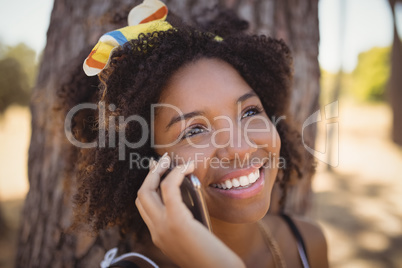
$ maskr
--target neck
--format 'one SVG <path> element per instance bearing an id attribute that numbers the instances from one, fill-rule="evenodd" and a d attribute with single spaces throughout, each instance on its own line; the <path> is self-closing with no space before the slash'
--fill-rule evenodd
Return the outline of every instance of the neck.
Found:
<path id="1" fill-rule="evenodd" d="M 230 223 L 221 221 L 217 219 L 211 218 L 213 233 L 221 240 L 239 256 L 243 259 L 249 258 L 255 252 L 255 248 L 260 246 L 262 241 L 260 232 L 257 223 L 237 224 Z"/>

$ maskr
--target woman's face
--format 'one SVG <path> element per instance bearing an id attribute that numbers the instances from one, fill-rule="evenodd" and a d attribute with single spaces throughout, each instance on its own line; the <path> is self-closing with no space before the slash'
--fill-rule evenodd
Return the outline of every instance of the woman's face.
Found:
<path id="1" fill-rule="evenodd" d="M 154 135 L 157 153 L 161 155 L 167 151 L 171 157 L 174 165 L 182 164 L 192 160 L 196 163 L 194 174 L 200 179 L 211 218 L 232 223 L 247 223 L 257 221 L 265 215 L 270 205 L 271 192 L 277 173 L 277 166 L 279 162 L 280 138 L 275 128 L 264 111 L 260 99 L 234 68 L 227 63 L 216 59 L 201 59 L 180 69 L 174 75 L 163 92 L 154 121 Z"/>

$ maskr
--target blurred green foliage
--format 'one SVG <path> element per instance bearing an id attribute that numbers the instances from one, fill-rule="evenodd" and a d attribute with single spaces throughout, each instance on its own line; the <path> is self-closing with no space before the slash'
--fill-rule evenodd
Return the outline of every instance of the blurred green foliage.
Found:
<path id="1" fill-rule="evenodd" d="M 390 60 L 391 47 L 375 47 L 367 51 L 360 53 L 358 58 L 358 62 L 354 70 L 348 73 L 334 73 L 321 69 L 321 94 L 320 99 L 321 103 L 328 103 L 334 100 L 334 92 L 338 77 L 340 74 L 341 84 L 341 97 L 356 100 L 362 102 L 372 102 L 385 101 L 386 97 L 386 90 L 390 74 L 391 66 L 391 58 Z"/>
<path id="2" fill-rule="evenodd" d="M 369 101 L 385 101 L 385 94 L 388 81 L 390 74 L 390 59 L 391 47 L 375 47 L 367 51 L 359 54 L 358 63 L 355 69 L 351 74 L 351 78 L 352 80 L 350 84 L 352 93 L 358 100 Z"/>
<path id="3" fill-rule="evenodd" d="M 24 105 L 28 106 L 32 87 L 34 86 L 37 73 L 38 65 L 36 61 L 36 54 L 34 50 L 22 43 L 15 46 L 6 46 L 0 43 L 0 115 L 7 109 L 7 107 L 13 104 Z"/>

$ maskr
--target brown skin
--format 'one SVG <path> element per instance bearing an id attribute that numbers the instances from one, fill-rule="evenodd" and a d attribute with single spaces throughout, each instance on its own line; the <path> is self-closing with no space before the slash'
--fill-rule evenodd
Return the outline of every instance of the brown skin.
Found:
<path id="1" fill-rule="evenodd" d="M 327 243 L 320 227 L 314 223 L 303 219 L 293 218 L 303 237 L 306 246 L 309 259 L 310 268 L 324 268 L 329 267 L 327 255 Z M 287 267 L 302 267 L 299 256 L 297 251 L 296 242 L 290 230 L 284 221 L 278 216 L 269 214 L 264 217 L 264 221 L 269 227 L 280 248 L 286 263 Z M 168 258 L 150 241 L 148 245 L 137 245 L 138 247 L 134 251 L 144 254 L 152 259 L 162 267 L 178 267 Z M 268 250 L 265 245 L 260 244 L 260 246 L 255 253 L 257 256 L 265 254 L 266 262 L 263 263 L 261 259 L 257 257 L 247 263 L 247 267 L 274 267 L 273 259 L 271 254 Z M 262 243 L 257 238 L 255 243 Z"/>
<path id="2" fill-rule="evenodd" d="M 253 223 L 262 218 L 269 209 L 270 195 L 277 173 L 277 166 L 264 169 L 265 175 L 265 184 L 263 189 L 257 194 L 249 198 L 236 200 L 220 194 L 212 184 L 220 182 L 223 178 L 238 170 L 244 170 L 251 167 L 251 158 L 256 165 L 266 163 L 270 155 L 274 155 L 278 163 L 280 144 L 279 136 L 265 112 L 258 113 L 257 108 L 263 110 L 261 102 L 258 97 L 236 71 L 227 63 L 214 59 L 202 59 L 181 69 L 176 73 L 164 91 L 161 102 L 175 106 L 185 114 L 193 112 L 200 112 L 203 118 L 195 117 L 173 124 L 168 130 L 166 127 L 173 117 L 178 115 L 175 110 L 164 108 L 158 112 L 155 121 L 155 140 L 157 144 L 168 144 L 174 142 L 182 132 L 189 133 L 196 131 L 203 131 L 166 148 L 156 150 L 160 154 L 167 152 L 182 157 L 185 162 L 198 159 L 194 173 L 201 181 L 205 197 L 215 229 L 218 233 L 222 225 L 222 230 L 227 231 L 226 223 Z M 270 131 L 258 132 L 253 130 L 264 130 L 265 126 L 263 120 L 270 124 Z M 238 135 L 237 130 L 242 130 L 247 127 L 249 131 L 246 139 L 244 134 Z M 248 93 L 254 94 L 240 102 L 236 102 Z M 221 168 L 215 160 L 224 161 Z M 241 233 L 241 224 L 233 227 L 240 228 L 236 232 Z M 261 146 L 269 145 L 265 148 L 255 148 Z M 277 140 L 274 147 L 273 139 Z M 200 145 L 206 148 L 196 148 Z"/>
<path id="3" fill-rule="evenodd" d="M 303 238 L 307 249 L 307 253 L 309 260 L 310 267 L 324 268 L 329 266 L 327 255 L 327 244 L 323 233 L 320 227 L 316 223 L 303 219 L 292 217 Z M 287 267 L 302 267 L 298 253 L 295 239 L 288 226 L 280 216 L 268 214 L 263 220 L 268 225 L 284 256 L 286 261 Z"/>
<path id="4" fill-rule="evenodd" d="M 170 104 L 178 108 L 185 114 L 194 112 L 199 116 L 191 117 L 168 126 L 172 119 L 178 115 L 174 109 L 162 108 L 157 112 L 154 123 L 156 144 L 169 146 L 155 150 L 160 154 L 167 153 L 181 158 L 178 164 L 185 164 L 190 160 L 201 159 L 189 167 L 173 170 L 161 184 L 163 204 L 157 192 L 160 176 L 167 170 L 160 165 L 155 167 L 145 180 L 138 194 L 137 206 L 152 235 L 153 242 L 164 252 L 166 256 L 152 244 L 138 249 L 164 267 L 174 266 L 173 262 L 183 267 L 190 267 L 202 261 L 206 261 L 203 265 L 219 264 L 223 267 L 271 267 L 273 261 L 256 222 L 263 220 L 270 228 L 280 246 L 289 267 L 301 267 L 294 239 L 282 220 L 274 215 L 265 216 L 269 208 L 272 189 L 278 170 L 276 165 L 265 166 L 268 158 L 274 163 L 278 163 L 280 144 L 279 136 L 262 107 L 260 99 L 232 66 L 222 61 L 214 59 L 202 59 L 181 68 L 174 75 L 163 92 L 160 103 Z M 211 218 L 214 235 L 204 232 L 203 227 L 196 222 L 179 198 L 179 186 L 184 175 L 182 171 L 195 174 L 200 180 Z M 327 267 L 325 240 L 317 227 L 309 223 L 298 221 L 296 222 L 305 238 L 312 267 Z M 258 169 L 261 174 L 259 181 L 264 181 L 257 190 L 235 198 L 212 185 L 223 181 L 223 177 L 230 178 L 248 174 Z M 224 167 L 212 164 L 213 158 L 228 162 Z M 237 135 L 237 131 L 230 134 L 229 130 L 242 130 L 246 128 L 251 130 L 245 134 Z M 189 137 L 175 142 L 183 133 Z M 243 161 L 249 164 L 239 167 Z M 216 120 L 220 116 L 228 119 Z M 196 145 L 205 145 L 196 149 Z"/>
<path id="5" fill-rule="evenodd" d="M 113 54 L 110 66 L 100 73 L 100 91 L 94 91 L 94 83 L 79 76 L 64 89 L 63 106 L 66 112 L 78 103 L 104 101 L 107 108 L 111 103 L 117 107 L 115 111 L 106 109 L 105 118 L 127 118 L 133 115 L 141 115 L 151 125 L 151 105 L 159 103 L 162 93 L 175 73 L 182 67 L 203 57 L 220 59 L 231 64 L 259 97 L 267 114 L 271 117 L 280 118 L 276 128 L 281 140 L 280 157 L 286 161 L 286 168 L 278 170 L 279 185 L 282 189 L 279 206 L 283 207 L 286 199 L 286 190 L 290 182 L 304 177 L 314 171 L 314 159 L 304 148 L 301 135 L 294 128 L 288 108 L 291 95 L 292 61 L 289 49 L 282 41 L 262 36 L 257 37 L 244 35 L 223 36 L 224 42 L 217 42 L 211 32 L 203 32 L 182 26 L 172 31 L 160 32 L 131 41 L 126 45 L 116 50 Z M 126 160 L 134 153 L 146 161 L 139 165 L 131 165 L 132 161 L 119 161 L 122 151 L 120 146 L 112 147 L 75 150 L 71 155 L 70 171 L 77 170 L 77 193 L 74 197 L 75 209 L 75 223 L 77 227 L 84 225 L 96 233 L 111 226 L 117 226 L 125 238 L 132 233 L 138 243 L 142 243 L 144 239 L 150 239 L 148 229 L 136 206 L 126 206 L 134 203 L 138 192 L 148 172 L 147 166 L 149 157 L 156 156 L 149 138 L 145 145 L 137 148 L 126 148 Z M 84 110 L 73 130 L 80 141 L 87 142 L 98 140 L 99 122 L 99 110 Z M 107 141 L 124 133 L 128 141 L 139 141 L 145 135 L 139 122 L 133 121 L 125 128 L 106 127 L 105 134 Z"/>

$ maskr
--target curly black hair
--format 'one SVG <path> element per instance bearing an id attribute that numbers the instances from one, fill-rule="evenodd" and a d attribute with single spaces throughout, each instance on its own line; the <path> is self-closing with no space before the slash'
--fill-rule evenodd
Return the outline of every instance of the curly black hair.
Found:
<path id="1" fill-rule="evenodd" d="M 76 74 L 79 78 L 69 85 L 62 88 L 60 96 L 66 111 L 74 105 L 84 101 L 100 102 L 106 107 L 104 121 L 100 122 L 97 116 L 98 111 L 87 110 L 75 118 L 73 128 L 77 139 L 84 142 L 97 141 L 99 131 L 105 132 L 106 144 L 118 144 L 119 132 L 124 130 L 117 127 L 110 127 L 110 120 L 120 116 L 126 118 L 132 115 L 138 115 L 150 122 L 150 104 L 158 103 L 161 93 L 171 77 L 179 68 L 203 58 L 220 59 L 234 67 L 260 98 L 268 116 L 278 118 L 284 115 L 290 118 L 288 107 L 290 99 L 292 78 L 292 59 L 289 49 L 283 41 L 263 36 L 251 36 L 241 33 L 235 33 L 226 30 L 221 33 L 215 28 L 212 32 L 207 29 L 194 28 L 180 24 L 171 30 L 139 35 L 138 39 L 129 41 L 113 53 L 109 67 L 102 71 L 99 76 L 100 82 L 99 91 L 93 90 L 94 78 L 83 78 L 80 74 Z M 77 193 L 74 198 L 76 222 L 89 225 L 92 231 L 97 232 L 105 228 L 118 225 L 123 233 L 134 233 L 140 240 L 148 231 L 135 205 L 136 194 L 149 170 L 129 165 L 129 153 L 136 153 L 145 159 L 156 156 L 150 144 L 150 136 L 147 143 L 139 148 L 127 148 L 124 155 L 125 161 L 119 160 L 119 147 L 109 146 L 78 150 L 71 160 L 77 171 Z M 308 172 L 313 165 L 313 159 L 305 156 L 298 132 L 294 131 L 289 120 L 281 120 L 276 126 L 281 139 L 280 155 L 286 160 L 286 167 L 280 170 L 278 174 L 279 182 L 284 189 L 291 177 L 302 177 L 304 172 Z M 143 135 L 140 124 L 134 120 L 125 126 L 124 133 L 128 141 L 137 142 Z M 81 92 L 78 97 L 69 92 L 69 88 L 77 87 L 78 82 L 81 88 L 73 92 Z M 239 30 L 245 29 L 244 23 L 237 23 Z M 217 40 L 215 34 L 222 36 L 223 40 Z M 85 84 L 91 87 L 84 88 Z"/>

